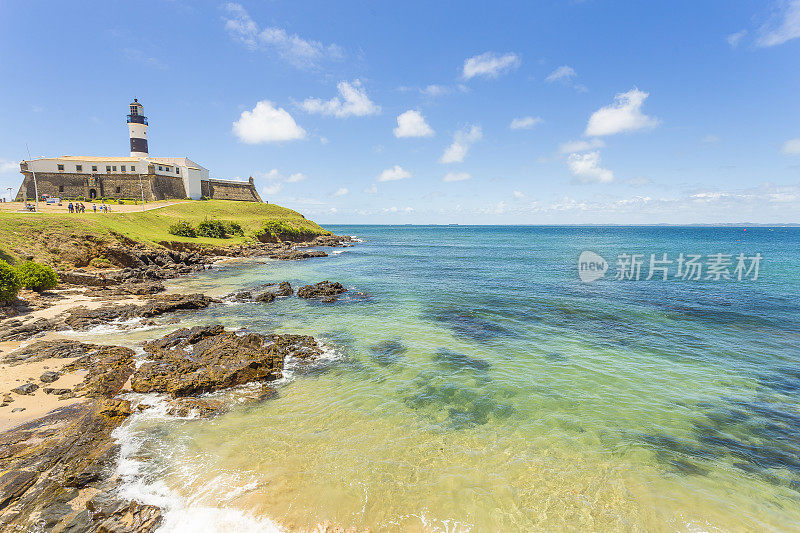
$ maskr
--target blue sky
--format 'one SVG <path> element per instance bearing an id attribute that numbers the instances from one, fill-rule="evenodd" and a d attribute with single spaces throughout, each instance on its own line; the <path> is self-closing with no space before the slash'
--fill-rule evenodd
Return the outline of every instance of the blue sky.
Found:
<path id="1" fill-rule="evenodd" d="M 127 104 L 135 96 L 145 105 L 152 156 L 189 156 L 223 179 L 254 177 L 264 199 L 296 209 L 323 223 L 597 223 L 800 222 L 800 1 L 613 2 L 600 0 L 521 2 L 204 2 L 165 1 L 72 3 L 9 0 L 0 4 L 0 61 L 5 80 L 0 86 L 0 187 L 19 187 L 18 160 L 26 158 L 25 142 L 34 156 L 77 155 L 128 155 Z"/>

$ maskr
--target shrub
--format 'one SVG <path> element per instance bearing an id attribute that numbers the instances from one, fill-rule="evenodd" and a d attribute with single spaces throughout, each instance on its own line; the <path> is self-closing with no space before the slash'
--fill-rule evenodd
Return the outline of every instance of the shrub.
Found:
<path id="1" fill-rule="evenodd" d="M 44 265 L 32 261 L 28 261 L 17 267 L 17 274 L 20 282 L 23 287 L 40 292 L 46 290 L 56 288 L 58 281 L 58 277 L 56 273 L 50 266 Z"/>
<path id="2" fill-rule="evenodd" d="M 225 232 L 230 235 L 237 236 L 244 236 L 244 231 L 238 222 L 224 222 Z"/>
<path id="3" fill-rule="evenodd" d="M 22 285 L 17 272 L 14 268 L 5 261 L 0 260 L 0 303 L 10 302 L 14 300 Z"/>
<path id="4" fill-rule="evenodd" d="M 306 228 L 298 228 L 290 224 L 283 221 L 269 220 L 264 223 L 263 226 L 255 235 L 257 239 L 263 242 L 272 242 L 282 240 L 292 241 L 297 242 L 311 240 L 320 233 Z"/>
<path id="5" fill-rule="evenodd" d="M 96 257 L 90 260 L 90 266 L 95 268 L 104 269 L 113 267 L 113 265 L 107 258 L 103 257 Z"/>
<path id="6" fill-rule="evenodd" d="M 197 236 L 196 231 L 189 222 L 184 221 L 180 221 L 173 224 L 169 227 L 168 232 L 173 235 L 193 238 Z"/>
<path id="7" fill-rule="evenodd" d="M 196 232 L 198 236 L 213 238 L 227 238 L 225 225 L 222 222 L 211 219 L 206 219 L 198 224 Z"/>

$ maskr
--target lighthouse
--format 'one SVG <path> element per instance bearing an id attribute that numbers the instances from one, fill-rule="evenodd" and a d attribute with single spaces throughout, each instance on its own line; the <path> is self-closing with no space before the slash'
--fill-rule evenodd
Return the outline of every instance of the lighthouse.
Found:
<path id="1" fill-rule="evenodd" d="M 130 157 L 148 157 L 147 129 L 148 125 L 147 119 L 143 113 L 143 107 L 136 97 L 133 102 L 129 104 L 130 113 L 127 117 L 127 122 L 129 130 L 130 142 Z"/>

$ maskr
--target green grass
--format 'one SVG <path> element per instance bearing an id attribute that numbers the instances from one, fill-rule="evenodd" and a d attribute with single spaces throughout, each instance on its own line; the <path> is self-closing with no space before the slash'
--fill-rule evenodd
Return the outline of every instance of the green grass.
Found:
<path id="1" fill-rule="evenodd" d="M 111 232 L 120 233 L 134 240 L 153 243 L 161 241 L 179 241 L 220 246 L 234 245 L 254 241 L 253 235 L 268 220 L 280 221 L 321 234 L 329 233 L 314 222 L 306 219 L 298 212 L 272 204 L 215 200 L 203 201 L 181 201 L 165 207 L 142 212 L 115 213 L 111 204 L 112 213 L 105 214 L 88 212 L 84 214 L 54 213 L 22 213 L 0 212 L 0 258 L 15 262 L 30 256 L 41 261 L 58 254 L 57 249 L 70 242 L 84 244 L 88 235 L 103 241 L 114 241 Z M 186 221 L 195 226 L 206 218 L 212 218 L 216 220 L 238 222 L 244 231 L 244 236 L 235 236 L 225 239 L 179 237 L 168 233 L 169 225 L 179 221 Z"/>

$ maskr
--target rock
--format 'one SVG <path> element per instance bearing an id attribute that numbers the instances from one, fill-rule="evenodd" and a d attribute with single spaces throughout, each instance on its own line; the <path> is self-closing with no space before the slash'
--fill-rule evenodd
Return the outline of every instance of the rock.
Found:
<path id="1" fill-rule="evenodd" d="M 72 393 L 72 390 L 68 388 L 45 388 L 43 389 L 45 393 L 46 394 L 50 394 L 54 395 L 59 396 L 67 394 Z"/>
<path id="2" fill-rule="evenodd" d="M 170 407 L 166 414 L 184 418 L 195 415 L 201 418 L 208 418 L 223 411 L 225 406 L 221 401 L 199 398 L 179 398 L 170 402 Z"/>
<path id="3" fill-rule="evenodd" d="M 97 345 L 82 343 L 78 341 L 68 340 L 54 340 L 52 341 L 37 341 L 25 347 L 10 353 L 6 356 L 4 362 L 14 365 L 24 362 L 34 362 L 54 358 L 63 358 L 82 357 L 98 349 Z"/>
<path id="4" fill-rule="evenodd" d="M 20 395 L 31 395 L 40 387 L 36 384 L 32 383 L 26 383 L 15 388 L 11 391 Z"/>
<path id="5" fill-rule="evenodd" d="M 114 306 L 107 306 L 95 309 L 89 309 L 85 307 L 79 307 L 71 309 L 63 319 L 64 325 L 77 330 L 89 328 L 99 324 L 106 323 L 116 320 L 122 320 L 136 318 L 150 318 L 178 310 L 190 310 L 204 308 L 217 300 L 201 294 L 171 294 L 153 296 L 149 301 L 142 305 L 131 304 Z"/>
<path id="6" fill-rule="evenodd" d="M 203 393 L 256 381 L 272 381 L 282 376 L 283 361 L 275 342 L 262 335 L 251 333 L 240 336 L 223 330 L 220 334 L 206 336 L 194 343 L 189 342 L 190 336 L 174 347 L 160 350 L 148 344 L 144 348 L 154 354 L 154 360 L 143 363 L 132 376 L 131 385 L 134 392 L 165 392 L 177 397 Z M 173 338 L 167 344 L 174 342 Z"/>
<path id="7" fill-rule="evenodd" d="M 219 335 L 224 333 L 224 327 L 220 325 L 212 326 L 199 326 L 191 328 L 183 328 L 176 330 L 160 339 L 148 342 L 143 345 L 146 351 L 155 354 L 161 351 L 181 345 L 191 345 L 196 343 L 205 338 Z"/>
<path id="8" fill-rule="evenodd" d="M 52 329 L 53 325 L 50 320 L 44 318 L 28 321 L 24 321 L 16 318 L 7 320 L 0 331 L 0 341 L 19 340 L 26 339 L 44 331 Z"/>
<path id="9" fill-rule="evenodd" d="M 92 521 L 93 531 L 105 533 L 143 533 L 156 531 L 162 520 L 161 509 L 155 506 L 143 504 L 136 502 L 123 502 L 114 494 L 102 493 L 87 502 L 86 506 Z"/>
<path id="10" fill-rule="evenodd" d="M 325 257 L 328 255 L 324 251 L 318 250 L 300 250 L 292 248 L 287 250 L 276 252 L 269 255 L 270 259 L 291 260 L 298 260 L 319 257 Z"/>
<path id="11" fill-rule="evenodd" d="M 339 282 L 330 282 L 326 280 L 313 285 L 307 285 L 298 289 L 297 296 L 301 298 L 321 298 L 325 301 L 331 302 L 336 300 L 335 296 L 348 291 Z"/>
<path id="12" fill-rule="evenodd" d="M 252 300 L 252 293 L 249 291 L 241 291 L 234 293 L 231 297 L 234 301 L 239 302 L 246 302 Z"/>
<path id="13" fill-rule="evenodd" d="M 53 371 L 46 371 L 39 378 L 41 382 L 47 383 L 51 383 L 58 380 L 61 376 L 60 373 Z"/>
<path id="14" fill-rule="evenodd" d="M 291 296 L 294 292 L 289 282 L 284 281 L 280 283 L 278 288 L 275 292 L 275 295 L 280 297 Z"/>
<path id="15" fill-rule="evenodd" d="M 22 407 L 16 407 L 18 408 L 13 408 L 11 411 L 11 413 L 21 412 L 26 410 L 26 408 Z"/>
<path id="16" fill-rule="evenodd" d="M 100 413 L 108 418 L 115 418 L 119 417 L 124 418 L 128 417 L 132 413 L 131 408 L 130 401 L 115 398 L 102 401 L 100 409 Z"/>
<path id="17" fill-rule="evenodd" d="M 113 346 L 103 346 L 90 355 L 85 356 L 66 366 L 65 370 L 72 371 L 81 369 L 88 371 L 80 387 L 75 388 L 85 392 L 88 397 L 98 397 L 111 398 L 119 392 L 133 372 L 134 368 L 134 351 L 125 347 Z"/>
<path id="18" fill-rule="evenodd" d="M 255 302 L 264 303 L 270 303 L 276 299 L 276 295 L 274 292 L 266 291 L 265 292 L 258 294 L 254 299 Z"/>

